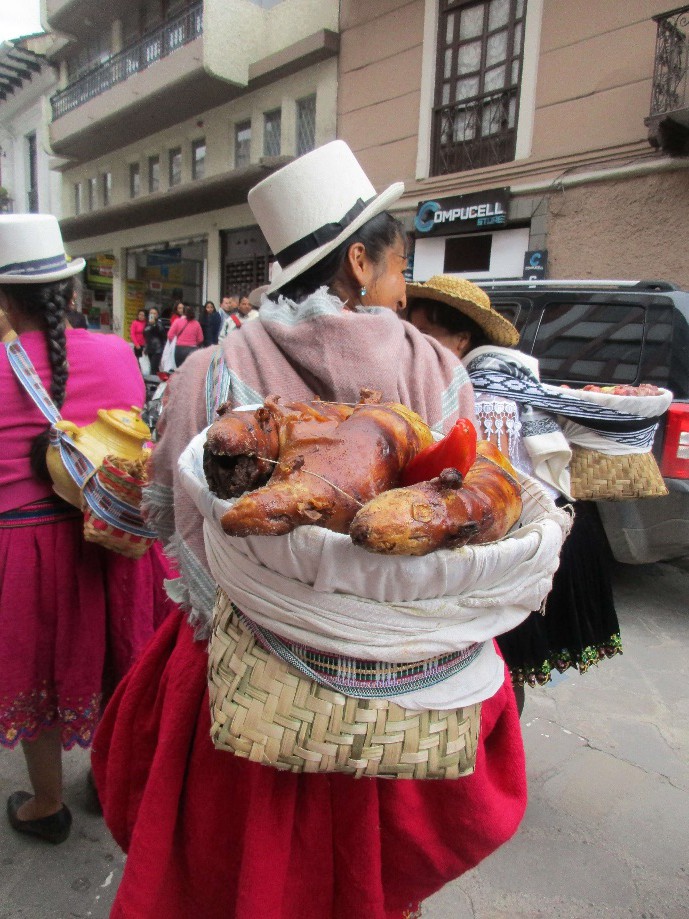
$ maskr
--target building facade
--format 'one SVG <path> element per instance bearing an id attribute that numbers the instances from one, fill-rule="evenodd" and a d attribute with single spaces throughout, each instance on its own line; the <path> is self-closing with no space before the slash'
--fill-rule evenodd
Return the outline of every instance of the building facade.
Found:
<path id="1" fill-rule="evenodd" d="M 338 134 L 352 146 L 378 188 L 402 179 L 407 189 L 397 209 L 409 232 L 415 280 L 442 271 L 478 280 L 531 277 L 570 278 L 663 279 L 689 288 L 689 265 L 684 238 L 689 202 L 689 96 L 687 90 L 689 7 L 671 9 L 656 0 L 588 0 L 575 4 L 560 0 L 381 0 L 373 5 L 360 0 L 342 0 Z"/>
<path id="2" fill-rule="evenodd" d="M 40 34 L 0 43 L 0 213 L 52 213 L 59 217 L 61 204 L 60 176 L 51 171 L 46 132 L 44 98 L 52 92 L 57 83 L 57 73 L 45 57 L 53 42 L 50 36 Z"/>
<path id="3" fill-rule="evenodd" d="M 91 327 L 126 333 L 138 309 L 156 306 L 165 314 L 179 298 L 199 309 L 207 298 L 217 303 L 225 293 L 244 294 L 268 280 L 272 255 L 246 203 L 247 192 L 254 184 L 290 159 L 335 137 L 339 6 L 335 0 L 120 0 L 105 7 L 94 0 L 42 0 L 43 24 L 63 37 L 50 59 L 59 69 L 59 87 L 50 99 L 49 134 L 54 166 L 62 173 L 62 232 L 70 254 L 87 258 L 85 306 Z"/>

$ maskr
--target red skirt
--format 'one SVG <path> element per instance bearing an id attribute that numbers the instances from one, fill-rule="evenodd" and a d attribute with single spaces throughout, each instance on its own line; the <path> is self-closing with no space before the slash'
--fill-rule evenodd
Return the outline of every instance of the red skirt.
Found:
<path id="1" fill-rule="evenodd" d="M 475 774 L 455 781 L 357 780 L 343 775 L 295 775 L 250 762 L 213 748 L 210 738 L 210 715 L 206 681 L 207 656 L 205 644 L 196 642 L 182 613 L 174 612 L 167 619 L 140 660 L 120 686 L 105 713 L 93 745 L 92 762 L 106 821 L 117 842 L 129 854 L 110 919 L 145 919 L 164 915 L 166 919 L 257 919 L 389 919 L 412 914 L 415 905 L 480 862 L 515 834 L 526 807 L 526 779 L 522 738 L 512 690 L 507 683 L 483 706 L 481 733 Z"/>
<path id="2" fill-rule="evenodd" d="M 103 693 L 107 698 L 141 652 L 173 605 L 164 595 L 163 580 L 171 570 L 157 543 L 139 560 L 128 559 L 83 540 L 83 514 L 53 498 L 1 516 L 0 525 L 0 736 L 0 746 L 14 747 L 22 740 L 32 740 L 44 729 L 60 727 L 63 747 L 89 746 L 101 714 Z"/>

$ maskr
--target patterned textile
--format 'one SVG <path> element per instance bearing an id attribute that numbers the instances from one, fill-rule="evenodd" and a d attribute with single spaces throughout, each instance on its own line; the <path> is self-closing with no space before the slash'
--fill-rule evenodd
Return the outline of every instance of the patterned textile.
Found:
<path id="1" fill-rule="evenodd" d="M 475 643 L 460 651 L 410 663 L 389 663 L 332 655 L 297 643 L 285 642 L 273 633 L 255 624 L 233 604 L 233 609 L 254 635 L 260 645 L 266 650 L 274 653 L 308 677 L 321 684 L 356 698 L 386 698 L 430 687 L 466 668 L 480 653 L 483 644 Z"/>
<path id="2" fill-rule="evenodd" d="M 543 384 L 522 365 L 504 357 L 497 359 L 492 353 L 479 353 L 477 348 L 477 355 L 466 363 L 472 383 L 476 390 L 525 404 L 577 422 L 581 425 L 596 431 L 600 436 L 635 447 L 641 452 L 648 449 L 652 443 L 658 419 L 621 412 L 567 395 L 557 388 Z"/>

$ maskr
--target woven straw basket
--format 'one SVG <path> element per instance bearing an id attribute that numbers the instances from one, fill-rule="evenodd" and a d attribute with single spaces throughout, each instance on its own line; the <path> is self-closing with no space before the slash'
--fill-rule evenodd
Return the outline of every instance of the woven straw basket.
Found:
<path id="1" fill-rule="evenodd" d="M 654 456 L 650 453 L 611 455 L 573 445 L 570 467 L 572 497 L 578 500 L 629 500 L 641 498 L 665 496 L 668 492 Z"/>
<path id="2" fill-rule="evenodd" d="M 142 537 L 131 534 L 104 521 L 98 517 L 87 507 L 84 513 L 84 521 L 83 534 L 86 542 L 95 543 L 129 558 L 139 559 L 148 551 L 154 541 L 152 538 Z"/>
<path id="3" fill-rule="evenodd" d="M 251 760 L 295 773 L 345 773 L 354 776 L 425 779 L 454 779 L 474 772 L 480 722 L 480 703 L 462 709 L 445 711 L 410 711 L 384 699 L 361 699 L 349 697 L 313 682 L 273 654 L 264 650 L 238 616 L 226 594 L 218 589 L 214 613 L 214 630 L 210 645 L 209 674 L 213 743 L 218 748 Z"/>

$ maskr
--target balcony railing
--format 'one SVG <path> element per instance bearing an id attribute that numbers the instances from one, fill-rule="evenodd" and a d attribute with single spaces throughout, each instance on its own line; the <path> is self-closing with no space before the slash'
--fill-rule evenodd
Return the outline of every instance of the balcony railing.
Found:
<path id="1" fill-rule="evenodd" d="M 495 165 L 513 160 L 515 155 L 518 87 L 513 88 L 435 108 L 433 131 L 433 175 L 440 175 Z"/>
<path id="2" fill-rule="evenodd" d="M 689 5 L 652 18 L 657 22 L 657 33 L 650 116 L 662 115 L 689 108 L 687 76 L 689 68 L 689 45 L 687 33 L 689 29 Z"/>
<path id="3" fill-rule="evenodd" d="M 203 30 L 203 2 L 188 8 L 182 15 L 168 21 L 160 27 L 82 76 L 67 87 L 53 96 L 51 100 L 53 119 L 57 119 L 127 79 L 134 74 L 142 71 L 200 36 Z"/>

